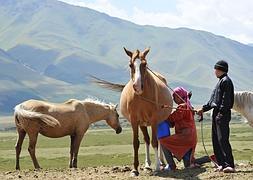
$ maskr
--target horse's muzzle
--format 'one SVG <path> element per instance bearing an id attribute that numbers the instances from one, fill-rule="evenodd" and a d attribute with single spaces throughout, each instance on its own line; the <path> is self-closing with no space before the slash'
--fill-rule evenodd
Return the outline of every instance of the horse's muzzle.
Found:
<path id="1" fill-rule="evenodd" d="M 122 132 L 122 128 L 119 126 L 116 130 L 116 134 L 118 134 Z"/>

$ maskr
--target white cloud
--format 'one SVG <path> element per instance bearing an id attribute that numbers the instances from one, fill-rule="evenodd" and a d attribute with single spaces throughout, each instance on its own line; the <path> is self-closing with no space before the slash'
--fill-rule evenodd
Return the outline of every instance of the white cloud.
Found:
<path id="1" fill-rule="evenodd" d="M 172 12 L 162 12 L 160 13 L 148 11 L 144 11 L 142 7 L 134 7 L 130 10 L 121 9 L 115 6 L 108 0 L 97 0 L 92 3 L 86 3 L 81 0 L 61 0 L 63 1 L 77 5 L 91 8 L 101 12 L 104 12 L 112 16 L 118 17 L 124 19 L 129 20 L 138 24 L 146 24 L 160 26 L 171 27 L 169 28 L 185 27 L 202 30 L 208 31 L 216 34 L 225 36 L 244 43 L 253 43 L 253 0 L 211 0 L 177 0 L 176 11 Z"/>

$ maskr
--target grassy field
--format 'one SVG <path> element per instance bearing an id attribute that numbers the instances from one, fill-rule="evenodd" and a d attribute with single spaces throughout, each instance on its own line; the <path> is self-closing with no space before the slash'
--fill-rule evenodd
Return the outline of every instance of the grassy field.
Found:
<path id="1" fill-rule="evenodd" d="M 89 130 L 83 139 L 79 153 L 78 162 L 78 167 L 82 168 L 89 167 L 100 166 L 131 165 L 133 160 L 132 156 L 131 133 L 132 133 L 131 129 L 125 128 L 121 134 L 116 135 L 112 129 L 96 130 Z M 54 139 L 41 136 L 39 136 L 36 151 L 37 157 L 40 164 L 43 168 L 67 168 L 69 159 L 69 148 L 70 138 L 68 137 Z M 234 156 L 236 162 L 242 162 L 253 163 L 253 129 L 246 124 L 235 124 L 231 123 L 231 131 L 230 140 L 232 145 Z M 16 133 L 13 131 L 9 132 L 0 132 L 0 171 L 12 171 L 15 167 L 15 151 Z M 26 137 L 22 148 L 20 164 L 21 164 L 21 169 L 33 169 L 33 165 L 27 150 L 28 146 L 28 137 Z M 212 150 L 210 124 L 204 124 L 204 139 L 208 151 L 211 155 Z M 205 155 L 201 140 L 200 128 L 200 124 L 197 122 L 198 134 L 199 139 L 196 151 L 196 158 Z M 142 135 L 140 135 L 141 142 L 140 151 L 140 163 L 144 163 L 144 151 L 145 147 L 142 139 Z"/>

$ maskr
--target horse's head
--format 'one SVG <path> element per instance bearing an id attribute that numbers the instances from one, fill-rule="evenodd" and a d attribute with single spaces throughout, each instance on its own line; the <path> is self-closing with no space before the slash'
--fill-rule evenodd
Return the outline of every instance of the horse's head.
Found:
<path id="1" fill-rule="evenodd" d="M 126 53 L 130 58 L 129 64 L 130 70 L 130 74 L 133 84 L 133 88 L 135 92 L 135 93 L 139 95 L 143 93 L 144 83 L 144 78 L 146 73 L 146 69 L 147 63 L 146 56 L 148 53 L 150 49 L 148 48 L 141 52 L 138 50 L 134 51 L 136 52 L 131 52 L 125 48 L 124 49 Z"/>
<path id="2" fill-rule="evenodd" d="M 108 116 L 106 120 L 107 124 L 116 131 L 117 134 L 121 133 L 122 129 L 120 125 L 118 111 L 117 113 L 116 107 L 117 109 L 117 105 L 110 105 L 109 108 L 110 111 Z"/>

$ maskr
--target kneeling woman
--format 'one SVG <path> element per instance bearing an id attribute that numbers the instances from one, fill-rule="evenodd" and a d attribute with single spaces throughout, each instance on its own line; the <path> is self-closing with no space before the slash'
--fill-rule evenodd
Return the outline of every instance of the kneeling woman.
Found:
<path id="1" fill-rule="evenodd" d="M 160 140 L 166 159 L 170 166 L 172 170 L 176 169 L 176 166 L 172 156 L 172 154 L 179 160 L 183 159 L 185 167 L 189 167 L 193 165 L 195 148 L 197 143 L 197 139 L 196 128 L 194 120 L 194 115 L 191 108 L 192 108 L 188 97 L 188 93 L 185 89 L 181 87 L 174 88 L 173 98 L 175 102 L 178 106 L 176 110 L 171 114 L 169 116 L 167 120 L 170 124 L 175 126 L 175 134 L 173 135 L 162 138 Z"/>

